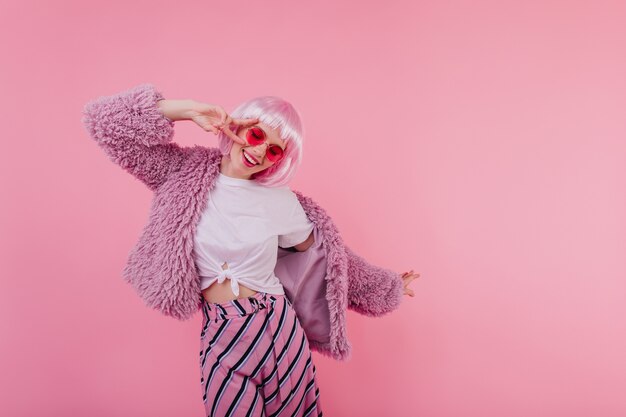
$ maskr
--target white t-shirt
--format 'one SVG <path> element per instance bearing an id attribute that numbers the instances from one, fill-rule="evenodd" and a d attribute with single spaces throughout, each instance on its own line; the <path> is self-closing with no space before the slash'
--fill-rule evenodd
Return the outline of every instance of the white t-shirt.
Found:
<path id="1" fill-rule="evenodd" d="M 209 191 L 207 206 L 201 215 L 194 239 L 194 258 L 201 280 L 201 289 L 205 289 L 217 280 L 222 283 L 225 279 L 230 279 L 233 293 L 239 295 L 239 282 L 256 291 L 261 291 L 273 294 L 285 294 L 282 285 L 274 273 L 277 259 L 278 246 L 284 248 L 293 246 L 305 241 L 313 230 L 314 225 L 308 218 L 295 194 L 288 186 L 276 187 L 267 187 L 259 184 L 253 180 L 235 178 L 219 173 L 214 188 Z M 223 263 L 228 263 L 228 269 L 222 270 Z"/>

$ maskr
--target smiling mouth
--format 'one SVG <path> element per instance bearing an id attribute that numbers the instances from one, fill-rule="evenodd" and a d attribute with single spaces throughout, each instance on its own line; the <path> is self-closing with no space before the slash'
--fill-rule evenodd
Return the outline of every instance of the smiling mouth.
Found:
<path id="1" fill-rule="evenodd" d="M 255 160 L 257 159 L 253 157 L 246 152 L 242 148 L 242 160 L 246 166 L 251 167 L 258 165 L 258 161 Z M 251 162 L 251 160 L 254 161 L 256 162 Z"/>

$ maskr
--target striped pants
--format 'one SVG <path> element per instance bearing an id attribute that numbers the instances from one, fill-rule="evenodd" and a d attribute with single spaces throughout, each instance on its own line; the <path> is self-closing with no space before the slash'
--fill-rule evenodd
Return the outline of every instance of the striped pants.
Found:
<path id="1" fill-rule="evenodd" d="M 322 417 L 316 374 L 308 341 L 290 301 L 283 295 L 278 295 L 258 292 L 252 296 L 220 303 L 210 303 L 205 300 L 202 307 L 204 317 L 200 338 L 200 354 L 201 388 L 207 417 L 247 416 L 315 416 Z"/>

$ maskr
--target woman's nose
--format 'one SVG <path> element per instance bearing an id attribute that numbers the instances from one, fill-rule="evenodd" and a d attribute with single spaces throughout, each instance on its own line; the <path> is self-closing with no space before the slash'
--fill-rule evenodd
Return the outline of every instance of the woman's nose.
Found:
<path id="1" fill-rule="evenodd" d="M 266 145 L 267 145 L 267 142 L 263 142 L 263 143 L 258 144 L 252 147 L 256 150 L 258 149 L 262 151 L 263 152 L 266 150 L 261 148 Z"/>
<path id="2" fill-rule="evenodd" d="M 259 161 L 260 163 L 262 159 L 266 152 L 266 147 L 264 150 L 263 146 L 267 144 L 267 142 L 263 142 L 263 143 L 256 145 L 252 146 L 252 152 L 256 158 L 260 160 Z"/>

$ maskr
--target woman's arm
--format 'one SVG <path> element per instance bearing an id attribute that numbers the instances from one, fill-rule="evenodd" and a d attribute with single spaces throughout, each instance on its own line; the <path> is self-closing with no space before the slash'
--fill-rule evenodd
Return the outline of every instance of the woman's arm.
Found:
<path id="1" fill-rule="evenodd" d="M 191 118 L 192 111 L 197 104 L 197 102 L 193 100 L 187 99 L 177 100 L 179 99 L 161 99 L 157 101 L 157 106 L 160 112 L 168 119 L 172 121 L 186 120 L 190 120 Z"/>
<path id="2" fill-rule="evenodd" d="M 100 97 L 87 103 L 84 108 L 82 121 L 91 137 L 105 152 L 111 160 L 140 180 L 153 191 L 163 183 L 169 175 L 180 168 L 191 148 L 183 148 L 172 141 L 174 134 L 174 120 L 183 120 L 186 111 L 183 104 L 190 104 L 191 100 L 165 100 L 160 92 L 152 84 L 141 84 L 130 89 L 114 95 Z"/>
<path id="3" fill-rule="evenodd" d="M 295 250 L 299 252 L 306 251 L 314 242 L 314 232 L 312 231 L 307 239 L 303 242 L 297 245 L 294 245 Z"/>
<path id="4" fill-rule="evenodd" d="M 317 236 L 317 240 L 328 243 L 331 248 L 342 244 L 346 252 L 348 283 L 348 308 L 368 316 L 380 316 L 388 313 L 399 307 L 404 293 L 404 281 L 400 273 L 371 264 L 351 250 L 343 241 L 337 228 L 328 214 L 315 200 L 299 191 L 293 190 L 308 218 L 317 224 L 316 230 L 323 230 L 323 237 Z M 341 269 L 341 254 L 336 254 L 331 261 L 337 271 Z"/>

